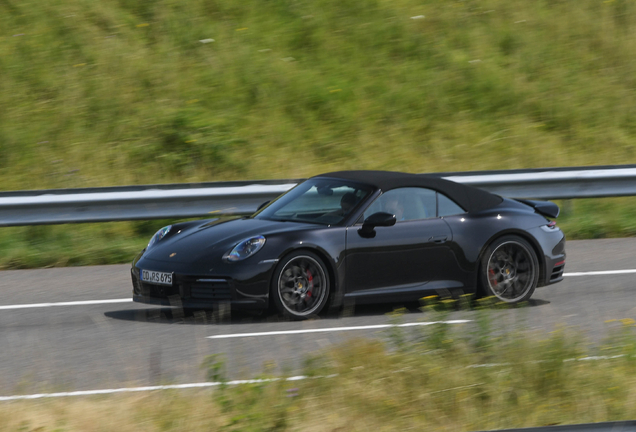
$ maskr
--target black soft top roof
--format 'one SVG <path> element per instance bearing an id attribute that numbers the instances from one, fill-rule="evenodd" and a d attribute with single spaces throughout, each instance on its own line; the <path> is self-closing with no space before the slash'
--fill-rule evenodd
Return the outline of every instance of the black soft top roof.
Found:
<path id="1" fill-rule="evenodd" d="M 420 187 L 432 189 L 442 193 L 453 200 L 468 212 L 477 212 L 497 206 L 504 200 L 500 197 L 480 189 L 454 182 L 430 175 L 383 171 L 371 171 L 360 170 L 356 171 L 342 171 L 323 174 L 315 177 L 326 177 L 344 179 L 374 186 L 384 192 L 393 189 L 405 187 Z"/>

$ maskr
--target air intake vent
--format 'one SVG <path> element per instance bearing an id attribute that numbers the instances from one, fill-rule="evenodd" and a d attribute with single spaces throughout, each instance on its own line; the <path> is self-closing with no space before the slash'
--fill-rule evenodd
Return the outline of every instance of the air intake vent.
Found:
<path id="1" fill-rule="evenodd" d="M 215 301 L 227 301 L 232 300 L 232 293 L 229 282 L 224 279 L 199 279 L 192 282 L 186 282 L 185 286 L 186 290 L 189 288 L 190 296 L 194 299 L 201 299 Z"/>
<path id="2" fill-rule="evenodd" d="M 552 282 L 563 279 L 563 277 L 565 261 L 561 261 L 556 264 L 553 269 L 552 272 L 550 280 Z"/>

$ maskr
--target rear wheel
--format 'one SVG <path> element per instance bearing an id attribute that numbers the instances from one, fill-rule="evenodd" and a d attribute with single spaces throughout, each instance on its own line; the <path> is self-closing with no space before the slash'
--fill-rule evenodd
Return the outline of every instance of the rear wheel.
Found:
<path id="1" fill-rule="evenodd" d="M 506 236 L 494 241 L 488 248 L 482 257 L 480 273 L 481 283 L 486 295 L 492 295 L 507 303 L 515 303 L 527 300 L 531 297 L 537 285 L 539 276 L 539 269 L 538 260 L 532 246 L 525 240 L 516 236 Z"/>
<path id="2" fill-rule="evenodd" d="M 330 288 L 328 275 L 326 267 L 322 260 L 312 252 L 306 251 L 300 251 L 289 254 L 281 260 L 274 275 L 270 292 L 273 303 L 281 314 L 289 318 L 297 320 L 306 319 L 316 315 L 323 309 L 327 302 Z"/>

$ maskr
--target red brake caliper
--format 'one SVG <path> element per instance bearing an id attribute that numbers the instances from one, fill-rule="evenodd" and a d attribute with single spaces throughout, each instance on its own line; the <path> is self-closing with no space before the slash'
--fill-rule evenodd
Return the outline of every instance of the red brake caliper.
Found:
<path id="1" fill-rule="evenodd" d="M 498 282 L 497 282 L 494 269 L 490 268 L 488 271 L 491 276 L 490 281 L 493 286 L 497 286 Z"/>
<path id="2" fill-rule="evenodd" d="M 313 277 L 309 269 L 306 270 L 306 272 L 308 277 L 307 281 L 308 279 L 309 288 L 306 294 L 307 297 L 311 297 L 312 293 L 311 289 L 313 288 Z"/>

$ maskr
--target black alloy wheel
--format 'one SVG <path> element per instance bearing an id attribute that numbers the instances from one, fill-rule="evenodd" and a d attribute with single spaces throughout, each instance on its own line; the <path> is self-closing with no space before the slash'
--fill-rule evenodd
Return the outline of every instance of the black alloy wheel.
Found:
<path id="1" fill-rule="evenodd" d="M 507 303 L 516 303 L 524 301 L 531 297 L 537 285 L 539 276 L 539 267 L 536 255 L 531 245 L 522 238 L 515 236 L 504 236 L 492 243 L 483 255 L 481 265 L 481 283 L 486 295 L 493 295 L 501 301 Z"/>
<path id="2" fill-rule="evenodd" d="M 306 251 L 299 251 L 290 254 L 281 260 L 274 275 L 271 292 L 271 299 L 279 312 L 286 317 L 297 320 L 306 319 L 316 315 L 323 309 L 327 302 L 330 288 L 328 275 L 326 267 L 320 258 L 312 252 Z"/>

